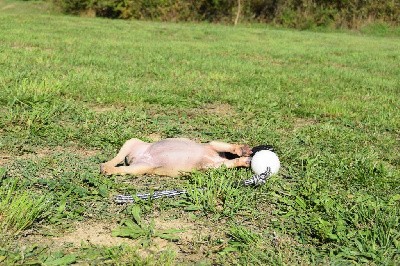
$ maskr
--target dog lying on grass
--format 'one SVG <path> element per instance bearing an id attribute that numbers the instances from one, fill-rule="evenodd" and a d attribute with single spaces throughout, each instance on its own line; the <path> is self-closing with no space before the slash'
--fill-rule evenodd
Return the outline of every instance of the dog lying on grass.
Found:
<path id="1" fill-rule="evenodd" d="M 121 174 L 141 175 L 144 174 L 151 174 L 173 176 L 177 176 L 183 173 L 197 170 L 222 167 L 220 166 L 224 165 L 229 168 L 240 167 L 249 167 L 250 165 L 252 150 L 246 145 L 240 145 L 214 141 L 203 144 L 184 138 L 172 138 L 163 140 L 153 143 L 147 143 L 135 138 L 127 141 L 122 147 L 116 157 L 100 166 L 100 172 L 106 175 Z M 119 166 L 123 161 L 125 165 Z"/>

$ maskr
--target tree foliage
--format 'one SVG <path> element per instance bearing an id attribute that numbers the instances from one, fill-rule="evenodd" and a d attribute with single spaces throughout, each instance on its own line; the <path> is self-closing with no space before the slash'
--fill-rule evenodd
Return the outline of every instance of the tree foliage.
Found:
<path id="1" fill-rule="evenodd" d="M 65 13 L 82 14 L 104 17 L 130 19 L 128 18 L 168 21 L 188 21 L 233 22 L 237 14 L 238 3 L 241 3 L 240 20 L 273 23 L 289 27 L 304 28 L 319 26 L 358 28 L 365 23 L 374 22 L 383 22 L 399 26 L 400 10 L 400 2 L 396 0 L 383 1 L 379 0 L 53 0 Z"/>

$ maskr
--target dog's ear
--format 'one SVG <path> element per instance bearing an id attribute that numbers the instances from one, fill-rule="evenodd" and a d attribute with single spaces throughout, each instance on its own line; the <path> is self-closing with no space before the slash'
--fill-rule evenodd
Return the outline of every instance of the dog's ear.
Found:
<path id="1" fill-rule="evenodd" d="M 268 150 L 274 152 L 275 152 L 275 148 L 271 145 L 260 145 L 252 148 L 252 152 L 253 156 L 256 152 L 263 150 Z"/>

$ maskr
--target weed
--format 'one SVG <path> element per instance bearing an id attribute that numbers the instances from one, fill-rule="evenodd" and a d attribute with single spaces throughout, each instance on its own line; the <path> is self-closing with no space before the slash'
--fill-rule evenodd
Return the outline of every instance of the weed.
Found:
<path id="1" fill-rule="evenodd" d="M 229 235 L 231 239 L 228 244 L 229 244 L 229 246 L 221 251 L 222 254 L 227 252 L 238 251 L 242 249 L 248 249 L 250 245 L 254 248 L 260 240 L 260 236 L 252 232 L 246 228 L 241 226 L 233 225 L 232 227 L 231 225 L 228 235 Z"/>
<path id="2" fill-rule="evenodd" d="M 148 225 L 144 224 L 141 217 L 141 213 L 140 208 L 137 204 L 131 207 L 131 213 L 133 220 L 129 219 L 125 219 L 121 222 L 122 226 L 113 230 L 112 235 L 122 237 L 128 237 L 134 239 L 143 238 L 142 245 L 147 246 L 153 237 L 157 237 L 171 241 L 176 241 L 180 239 L 174 234 L 181 232 L 181 230 L 174 229 L 162 230 L 155 230 L 154 225 L 154 221 L 150 222 Z"/>

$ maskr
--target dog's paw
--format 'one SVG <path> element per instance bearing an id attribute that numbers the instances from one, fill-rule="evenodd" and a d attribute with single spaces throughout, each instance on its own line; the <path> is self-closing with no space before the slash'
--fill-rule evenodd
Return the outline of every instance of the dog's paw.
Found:
<path id="1" fill-rule="evenodd" d="M 237 145 L 235 148 L 235 149 L 234 153 L 239 156 L 244 156 L 246 157 L 251 155 L 252 153 L 252 152 L 251 148 L 247 145 Z"/>
<path id="2" fill-rule="evenodd" d="M 108 170 L 106 165 L 104 164 L 106 163 L 102 163 L 101 165 L 100 163 L 100 173 L 106 175 L 110 175 L 109 171 Z"/>
<path id="3" fill-rule="evenodd" d="M 248 156 L 252 155 L 252 150 L 248 145 L 244 145 L 241 147 L 242 151 L 242 156 Z"/>
<path id="4" fill-rule="evenodd" d="M 250 167 L 251 163 L 251 157 L 240 157 L 239 159 L 238 157 L 239 163 L 238 167 L 239 166 L 246 167 Z"/>

